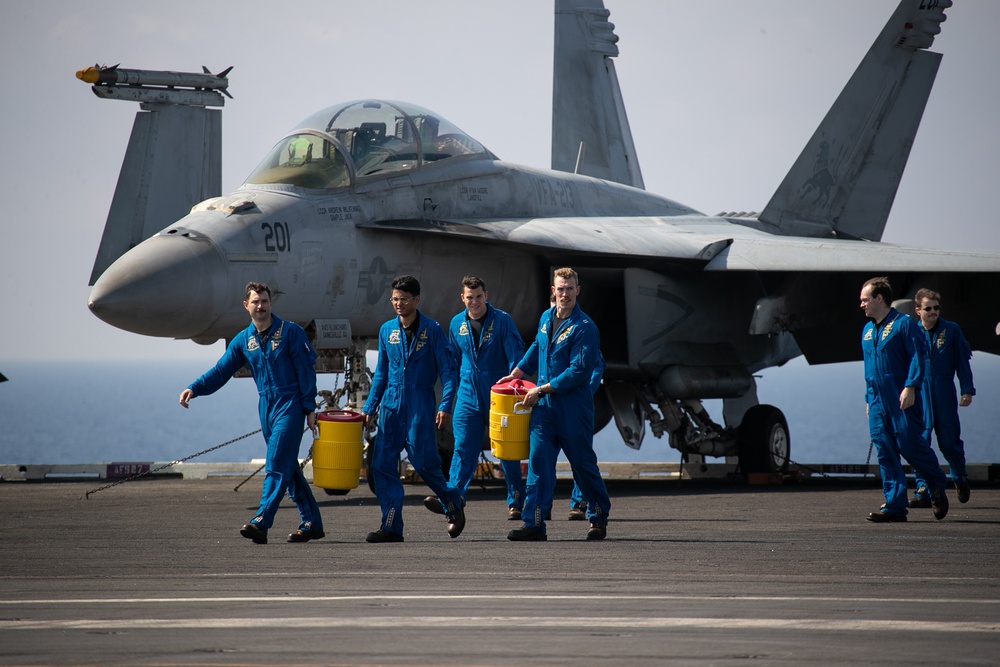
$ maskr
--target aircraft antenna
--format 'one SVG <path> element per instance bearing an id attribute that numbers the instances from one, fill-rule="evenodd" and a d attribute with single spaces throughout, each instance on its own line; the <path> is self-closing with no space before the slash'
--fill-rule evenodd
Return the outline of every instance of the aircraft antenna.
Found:
<path id="1" fill-rule="evenodd" d="M 579 174 L 579 170 L 582 163 L 583 158 L 585 150 L 585 142 L 581 141 L 579 144 L 578 152 L 574 169 L 573 174 Z"/>

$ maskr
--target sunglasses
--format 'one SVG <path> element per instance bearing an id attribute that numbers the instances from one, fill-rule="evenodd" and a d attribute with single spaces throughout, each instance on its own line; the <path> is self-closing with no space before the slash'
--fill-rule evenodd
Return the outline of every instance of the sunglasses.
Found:
<path id="1" fill-rule="evenodd" d="M 940 306 L 938 304 L 937 306 L 933 306 L 921 308 L 924 312 L 938 311 L 940 310 Z"/>

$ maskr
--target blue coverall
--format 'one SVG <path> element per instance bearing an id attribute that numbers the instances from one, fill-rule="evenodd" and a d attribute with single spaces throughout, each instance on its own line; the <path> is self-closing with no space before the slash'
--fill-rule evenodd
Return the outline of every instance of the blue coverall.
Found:
<path id="1" fill-rule="evenodd" d="M 286 492 L 297 507 L 301 518 L 299 530 L 323 532 L 323 524 L 318 505 L 298 462 L 298 455 L 305 426 L 305 416 L 316 409 L 316 377 L 314 366 L 316 356 L 301 326 L 272 315 L 272 326 L 261 335 L 252 324 L 235 336 L 216 365 L 189 386 L 196 396 L 209 395 L 221 388 L 242 366 L 248 365 L 259 391 L 259 417 L 267 448 L 260 506 L 252 522 L 265 532 L 271 527 L 279 504 Z"/>
<path id="2" fill-rule="evenodd" d="M 900 456 L 904 457 L 919 475 L 928 480 L 933 498 L 945 492 L 946 478 L 926 437 L 921 393 L 926 363 L 926 342 L 918 324 L 914 320 L 892 308 L 880 324 L 869 321 L 863 329 L 862 340 L 870 436 L 876 448 L 885 498 L 884 512 L 907 515 L 907 482 Z M 904 411 L 899 408 L 900 395 L 905 387 L 913 387 L 918 391 L 913 405 Z"/>
<path id="3" fill-rule="evenodd" d="M 543 395 L 532 410 L 529 424 L 530 436 L 530 451 L 525 503 L 522 518 L 526 527 L 545 530 L 544 518 L 551 509 L 556 476 L 555 467 L 559 451 L 564 452 L 572 468 L 575 479 L 588 502 L 588 519 L 595 524 L 606 523 L 610 510 L 610 500 L 598 467 L 593 445 L 594 409 L 592 386 L 594 371 L 601 360 L 599 332 L 593 321 L 576 305 L 568 318 L 561 323 L 558 331 L 552 331 L 555 306 L 542 313 L 535 340 L 516 366 L 527 375 L 537 374 L 537 385 L 550 384 L 553 393 Z"/>
<path id="4" fill-rule="evenodd" d="M 958 413 L 958 394 L 976 395 L 970 362 L 972 351 L 959 326 L 953 322 L 939 319 L 933 330 L 928 331 L 922 327 L 927 341 L 929 358 L 924 390 L 924 408 L 928 431 L 932 430 L 936 436 L 939 449 L 949 464 L 951 478 L 956 484 L 964 483 L 967 477 L 965 454 Z M 918 491 L 915 496 L 926 497 L 926 481 L 918 474 L 916 480 Z M 959 392 L 956 394 L 955 381 L 956 374 L 959 382 Z"/>
<path id="5" fill-rule="evenodd" d="M 598 362 L 600 362 L 592 374 L 590 385 L 592 394 L 596 394 L 600 387 L 605 367 L 606 366 L 602 354 Z M 578 484 L 574 478 L 574 484 L 570 498 L 570 508 L 572 509 L 586 504 L 586 499 Z"/>
<path id="6" fill-rule="evenodd" d="M 399 477 L 399 456 L 405 447 L 409 460 L 415 471 L 441 500 L 448 514 L 461 505 L 462 495 L 458 488 L 448 483 L 441 469 L 441 461 L 436 442 L 436 415 L 438 411 L 451 412 L 457 381 L 453 356 L 444 333 L 438 323 L 417 311 L 417 331 L 410 341 L 397 316 L 383 324 L 379 333 L 379 353 L 370 393 L 363 409 L 364 414 L 371 415 L 379 408 L 378 429 L 372 463 L 375 491 L 382 509 L 382 529 L 397 534 L 403 534 L 402 509 L 404 490 Z M 435 405 L 435 383 L 439 376 L 442 383 L 442 398 L 439 405 Z"/>
<path id="7" fill-rule="evenodd" d="M 491 387 L 501 378 L 509 374 L 524 351 L 524 344 L 513 320 L 507 313 L 487 303 L 487 312 L 483 319 L 478 349 L 466 309 L 455 315 L 450 324 L 449 339 L 459 370 L 459 387 L 452 421 L 455 445 L 450 471 L 450 482 L 458 488 L 464 497 L 477 465 L 489 417 Z M 500 465 L 506 480 L 508 492 L 507 507 L 523 509 L 525 489 L 519 460 L 501 460 Z"/>

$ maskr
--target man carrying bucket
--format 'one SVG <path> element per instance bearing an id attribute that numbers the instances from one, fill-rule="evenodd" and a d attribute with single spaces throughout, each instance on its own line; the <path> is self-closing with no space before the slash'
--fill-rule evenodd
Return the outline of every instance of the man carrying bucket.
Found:
<path id="1" fill-rule="evenodd" d="M 483 280 L 474 276 L 465 276 L 462 281 L 463 289 L 460 297 L 467 309 L 454 316 L 450 324 L 449 340 L 459 367 L 459 386 L 452 422 L 455 445 L 450 471 L 450 483 L 460 490 L 464 501 L 468 486 L 473 476 L 482 447 L 490 408 L 490 388 L 501 377 L 509 373 L 523 353 L 524 345 L 513 320 L 508 314 L 487 302 L 488 294 Z M 524 502 L 525 490 L 519 461 L 501 459 L 501 466 L 508 488 L 508 518 L 512 520 L 520 519 Z M 435 513 L 444 513 L 444 508 L 438 498 L 429 495 L 424 501 L 426 507 Z"/>
<path id="2" fill-rule="evenodd" d="M 512 372 L 500 382 L 523 378 L 537 371 L 537 387 L 525 394 L 524 405 L 531 408 L 529 465 L 522 527 L 508 532 L 508 539 L 514 541 L 539 541 L 547 539 L 544 518 L 551 509 L 556 476 L 555 467 L 559 450 L 564 452 L 573 470 L 575 479 L 588 502 L 589 540 L 605 539 L 610 500 L 598 467 L 593 445 L 594 407 L 591 385 L 595 369 L 601 360 L 598 326 L 576 305 L 580 287 L 577 273 L 572 268 L 559 268 L 554 273 L 552 292 L 556 298 L 555 306 L 542 313 L 535 340 Z"/>
<path id="3" fill-rule="evenodd" d="M 412 276 L 399 276 L 393 280 L 391 302 L 397 315 L 380 327 L 378 359 L 369 396 L 362 410 L 367 425 L 375 411 L 379 409 L 378 428 L 372 463 L 375 491 L 382 509 L 382 522 L 379 529 L 367 535 L 366 542 L 404 542 L 402 512 L 404 490 L 398 474 L 399 455 L 405 447 L 414 470 L 434 492 L 445 510 L 450 538 L 458 537 L 466 525 L 461 491 L 445 479 L 436 443 L 435 428 L 445 428 L 449 419 L 455 393 L 456 379 L 453 356 L 444 333 L 438 323 L 422 314 L 417 307 L 420 300 L 420 283 Z M 442 398 L 435 411 L 435 383 L 439 376 L 443 385 Z"/>
<path id="4" fill-rule="evenodd" d="M 252 282 L 246 286 L 246 299 L 243 303 L 252 320 L 252 324 L 235 336 L 216 365 L 181 392 L 179 402 L 186 409 L 191 399 L 216 392 L 244 365 L 249 366 L 259 392 L 259 417 L 267 447 L 264 478 L 259 508 L 254 518 L 240 529 L 240 534 L 258 544 L 267 544 L 267 534 L 279 505 L 286 492 L 298 508 L 301 519 L 298 529 L 288 537 L 288 542 L 304 542 L 325 537 L 320 510 L 297 460 L 305 422 L 316 433 L 315 397 L 316 393 L 315 354 L 302 328 L 295 323 L 282 320 L 271 314 L 271 294 L 268 285 Z"/>

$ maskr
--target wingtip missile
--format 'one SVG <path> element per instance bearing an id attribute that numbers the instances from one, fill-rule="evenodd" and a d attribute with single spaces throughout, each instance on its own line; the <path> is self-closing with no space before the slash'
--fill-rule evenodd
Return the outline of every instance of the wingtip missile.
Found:
<path id="1" fill-rule="evenodd" d="M 225 91 L 228 87 L 228 73 L 233 69 L 232 65 L 218 74 L 213 74 L 205 67 L 203 73 L 129 69 L 120 68 L 118 64 L 111 67 L 96 65 L 76 71 L 77 78 L 87 83 L 98 85 L 106 85 L 155 86 L 173 88 L 183 88 Z"/>
<path id="2" fill-rule="evenodd" d="M 117 64 L 111 67 L 96 65 L 76 71 L 76 78 L 92 85 L 92 90 L 98 97 L 148 103 L 177 104 L 195 106 L 222 106 L 224 102 L 223 95 L 232 99 L 232 95 L 228 93 L 228 73 L 232 70 L 232 66 L 214 75 L 205 65 L 202 73 L 124 69 Z"/>

